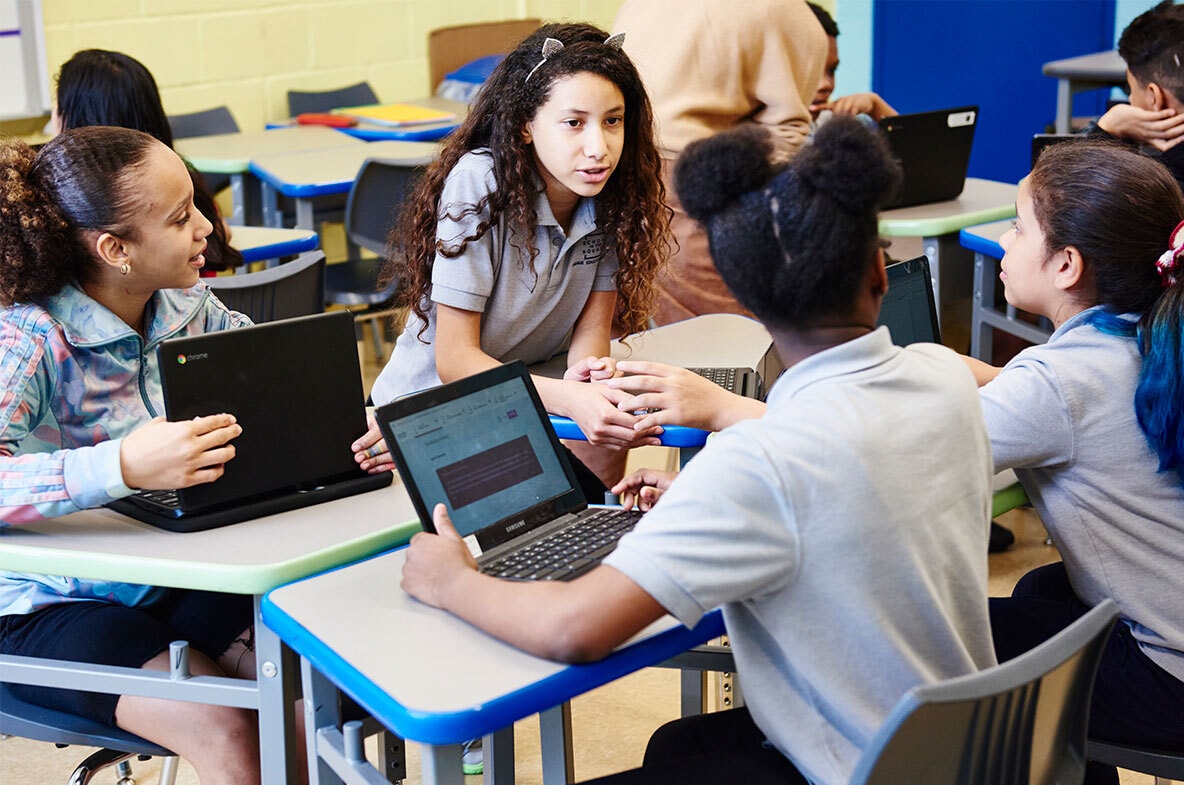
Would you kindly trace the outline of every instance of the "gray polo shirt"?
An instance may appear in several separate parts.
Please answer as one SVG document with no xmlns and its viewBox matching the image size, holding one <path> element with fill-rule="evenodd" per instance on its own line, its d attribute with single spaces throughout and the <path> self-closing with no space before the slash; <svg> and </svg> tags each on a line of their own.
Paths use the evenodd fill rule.
<svg viewBox="0 0 1184 785">
<path fill-rule="evenodd" d="M 543 361 L 568 348 L 574 324 L 593 291 L 614 291 L 618 261 L 608 233 L 596 225 L 595 199 L 585 198 L 578 203 L 568 234 L 560 227 L 538 180 L 540 190 L 535 204 L 538 220 L 535 237 L 538 255 L 530 266 L 523 240 L 516 240 L 521 252 L 511 244 L 512 236 L 501 220 L 478 240 L 469 242 L 462 256 L 450 259 L 437 254 L 434 264 L 427 329 L 420 340 L 421 320 L 411 315 L 389 361 L 371 389 L 374 403 L 380 406 L 401 395 L 441 384 L 435 368 L 436 303 L 482 313 L 481 350 L 502 362 L 520 359 L 530 364 Z M 488 220 L 488 209 L 460 215 L 496 190 L 492 156 L 483 148 L 463 156 L 447 177 L 441 197 L 437 237 L 447 245 L 456 245 L 459 239 L 475 233 L 478 223 Z"/>
</svg>

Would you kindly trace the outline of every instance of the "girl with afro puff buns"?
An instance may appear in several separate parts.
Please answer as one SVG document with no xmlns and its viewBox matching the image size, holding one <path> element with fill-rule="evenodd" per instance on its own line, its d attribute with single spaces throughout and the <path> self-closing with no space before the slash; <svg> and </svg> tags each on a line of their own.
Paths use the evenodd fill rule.
<svg viewBox="0 0 1184 785">
<path fill-rule="evenodd" d="M 680 720 L 659 730 L 650 741 L 643 767 L 617 776 L 621 782 L 846 784 L 866 746 L 904 692 L 918 685 L 967 674 L 994 664 L 987 612 L 987 538 L 991 492 L 991 458 L 974 378 L 955 352 L 929 343 L 898 348 L 875 322 L 887 282 L 877 230 L 877 209 L 900 179 L 882 142 L 856 120 L 835 118 L 784 169 L 770 165 L 771 140 L 759 130 L 730 131 L 687 147 L 676 183 L 682 204 L 704 225 L 719 272 L 736 297 L 766 325 L 787 369 L 770 393 L 766 414 L 719 432 L 677 478 L 635 473 L 622 489 L 626 503 L 666 492 L 599 567 L 569 583 L 508 582 L 480 574 L 441 505 L 433 512 L 438 534 L 418 533 L 412 540 L 403 574 L 405 591 L 533 654 L 569 662 L 601 658 L 666 612 L 691 626 L 712 608 L 721 607 L 749 704 L 746 708 Z"/>
</svg>

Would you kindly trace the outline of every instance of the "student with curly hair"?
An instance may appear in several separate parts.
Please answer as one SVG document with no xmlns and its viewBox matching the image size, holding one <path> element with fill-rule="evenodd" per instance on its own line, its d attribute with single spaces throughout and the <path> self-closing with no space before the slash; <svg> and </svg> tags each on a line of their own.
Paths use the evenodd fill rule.
<svg viewBox="0 0 1184 785">
<path fill-rule="evenodd" d="M 513 358 L 534 364 L 568 350 L 569 367 L 564 379 L 535 378 L 546 410 L 575 419 L 594 446 L 618 449 L 657 441 L 633 430 L 634 416 L 615 407 L 620 394 L 593 382 L 616 372 L 608 351 L 613 316 L 626 334 L 645 329 L 655 295 L 654 278 L 669 247 L 668 219 L 650 104 L 636 70 L 621 48 L 621 39 L 588 24 L 549 24 L 524 40 L 494 71 L 468 115 L 420 181 L 391 236 L 385 278 L 401 280 L 400 302 L 410 308 L 411 316 L 371 394 L 375 404 L 474 373 Z M 389 454 L 367 455 L 380 438 L 376 428 L 354 446 L 363 469 L 389 464 Z"/>
<path fill-rule="evenodd" d="M 643 768 L 619 776 L 626 782 L 846 784 L 867 743 L 905 692 L 917 685 L 963 675 L 994 664 L 987 612 L 987 538 L 991 492 L 991 457 L 974 379 L 955 352 L 930 343 L 898 348 L 875 322 L 887 283 L 876 212 L 901 176 L 881 140 L 854 119 L 837 117 L 784 168 L 770 164 L 771 140 L 760 128 L 737 129 L 687 147 L 675 178 L 683 206 L 705 226 L 719 273 L 741 302 L 766 325 L 787 369 L 770 394 L 766 415 L 719 432 L 676 479 L 647 472 L 634 475 L 625 491 L 629 503 L 646 487 L 665 494 L 599 567 L 569 583 L 504 581 L 479 573 L 441 504 L 433 511 L 438 534 L 418 533 L 412 540 L 402 578 L 405 591 L 536 655 L 575 662 L 603 657 L 666 612 L 691 626 L 706 612 L 721 605 L 749 707 L 676 721 L 651 738 Z"/>
<path fill-rule="evenodd" d="M 193 183 L 181 158 L 149 134 L 123 128 L 89 127 L 62 132 L 35 153 L 20 141 L 0 143 L 0 526 L 16 525 L 99 506 L 140 489 L 182 488 L 216 480 L 234 454 L 232 440 L 243 431 L 230 414 L 214 414 L 183 422 L 165 422 L 155 347 L 164 339 L 250 325 L 248 317 L 228 310 L 199 280 L 212 225 L 195 207 Z M 170 641 L 189 640 L 194 674 L 254 677 L 254 653 L 250 650 L 252 605 L 249 597 L 44 575 L 0 571 L 0 653 L 167 670 Z M 192 763 L 203 783 L 251 783 L 260 780 L 255 714 L 242 709 L 13 684 L 12 690 L 31 702 L 121 727 L 170 749 Z"/>
</svg>

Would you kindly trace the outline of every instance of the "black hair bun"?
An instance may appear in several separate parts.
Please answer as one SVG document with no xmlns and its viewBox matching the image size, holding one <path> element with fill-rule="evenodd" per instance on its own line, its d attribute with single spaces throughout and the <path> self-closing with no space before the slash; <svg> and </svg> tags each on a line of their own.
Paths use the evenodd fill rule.
<svg viewBox="0 0 1184 785">
<path fill-rule="evenodd" d="M 688 145 L 676 164 L 674 175 L 675 188 L 683 208 L 690 217 L 702 223 L 736 203 L 743 195 L 762 187 L 769 181 L 777 168 L 769 161 L 773 151 L 772 139 L 766 130 L 754 124 L 746 124 Z"/>
<path fill-rule="evenodd" d="M 877 129 L 869 128 L 854 118 L 834 117 L 817 130 L 812 144 L 804 147 L 793 162 L 793 168 L 802 181 L 818 191 L 828 194 L 830 198 L 853 213 L 862 213 L 873 209 L 884 203 L 898 188 L 901 177 L 899 164 L 893 160 L 885 139 Z"/>
</svg>

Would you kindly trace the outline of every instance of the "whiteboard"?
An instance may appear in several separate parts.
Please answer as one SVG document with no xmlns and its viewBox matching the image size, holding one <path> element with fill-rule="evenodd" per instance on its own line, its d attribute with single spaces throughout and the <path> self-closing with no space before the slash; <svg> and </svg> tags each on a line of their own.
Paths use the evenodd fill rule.
<svg viewBox="0 0 1184 785">
<path fill-rule="evenodd" d="M 0 0 L 0 75 L 0 120 L 40 116 L 49 112 L 51 106 L 47 63 L 40 0 Z"/>
</svg>

